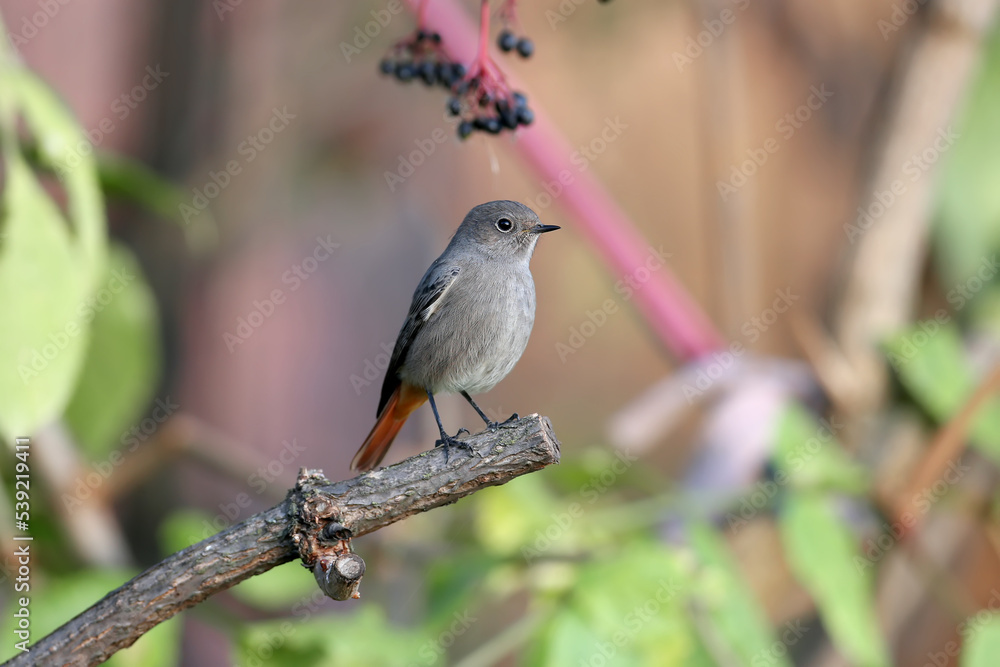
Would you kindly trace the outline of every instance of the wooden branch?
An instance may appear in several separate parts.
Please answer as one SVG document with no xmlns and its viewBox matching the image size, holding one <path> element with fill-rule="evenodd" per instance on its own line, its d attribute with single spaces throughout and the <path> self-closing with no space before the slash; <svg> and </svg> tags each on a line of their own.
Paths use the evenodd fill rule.
<svg viewBox="0 0 1000 667">
<path fill-rule="evenodd" d="M 302 470 L 295 486 L 283 502 L 163 560 L 114 591 L 21 654 L 4 663 L 4 667 L 18 667 L 42 664 L 84 666 L 101 664 L 120 649 L 128 647 L 155 625 L 231 586 L 298 557 L 313 571 L 323 591 L 338 598 L 358 597 L 357 590 L 365 563 L 349 550 L 351 538 L 367 534 L 408 517 L 450 503 L 486 487 L 500 484 L 559 461 L 560 448 L 547 418 L 531 415 L 493 433 L 484 432 L 465 439 L 473 451 L 452 450 L 447 464 L 442 448 L 424 452 L 400 463 L 332 484 L 317 471 Z"/>
</svg>

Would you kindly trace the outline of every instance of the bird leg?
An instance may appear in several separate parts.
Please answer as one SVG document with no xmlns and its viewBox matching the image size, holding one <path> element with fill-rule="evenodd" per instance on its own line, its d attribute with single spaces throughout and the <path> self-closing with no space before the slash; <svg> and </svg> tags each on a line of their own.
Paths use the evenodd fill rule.
<svg viewBox="0 0 1000 667">
<path fill-rule="evenodd" d="M 499 428 L 508 428 L 513 427 L 514 423 L 519 420 L 519 416 L 516 412 L 512 416 L 502 423 L 490 420 L 487 416 L 466 391 L 460 391 L 461 395 L 465 398 L 476 411 L 486 424 L 486 428 L 491 432 L 495 432 Z"/>
<path fill-rule="evenodd" d="M 447 465 L 449 458 L 450 448 L 454 447 L 472 452 L 472 447 L 464 441 L 458 440 L 463 431 L 467 434 L 470 433 L 465 429 L 460 429 L 454 437 L 446 434 L 434 398 L 433 393 L 428 390 L 427 393 L 439 430 L 441 438 L 435 442 L 435 446 L 443 446 L 445 453 L 445 462 Z"/>
</svg>

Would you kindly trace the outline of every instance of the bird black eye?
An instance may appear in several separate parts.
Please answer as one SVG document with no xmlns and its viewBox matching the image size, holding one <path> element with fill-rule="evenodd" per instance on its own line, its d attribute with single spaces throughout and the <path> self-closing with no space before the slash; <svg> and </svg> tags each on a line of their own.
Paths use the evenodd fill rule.
<svg viewBox="0 0 1000 667">
<path fill-rule="evenodd" d="M 496 228 L 501 232 L 506 233 L 510 231 L 513 227 L 512 221 L 506 218 L 500 218 L 496 223 Z"/>
</svg>

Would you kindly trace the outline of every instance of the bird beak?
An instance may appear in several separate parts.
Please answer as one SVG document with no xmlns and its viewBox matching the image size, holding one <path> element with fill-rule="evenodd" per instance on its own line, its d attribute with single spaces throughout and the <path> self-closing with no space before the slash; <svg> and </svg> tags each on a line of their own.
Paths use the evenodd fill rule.
<svg viewBox="0 0 1000 667">
<path fill-rule="evenodd" d="M 530 229 L 533 233 L 538 234 L 559 230 L 560 226 L 539 224 Z"/>
</svg>

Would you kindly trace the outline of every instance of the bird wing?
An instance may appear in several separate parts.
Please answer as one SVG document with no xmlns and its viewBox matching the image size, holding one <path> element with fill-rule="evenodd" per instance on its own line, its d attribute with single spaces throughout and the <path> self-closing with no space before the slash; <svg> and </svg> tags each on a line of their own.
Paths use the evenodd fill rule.
<svg viewBox="0 0 1000 667">
<path fill-rule="evenodd" d="M 401 382 L 398 373 L 417 335 L 427 321 L 440 307 L 445 294 L 454 283 L 461 270 L 461 267 L 445 264 L 439 260 L 433 263 L 424 276 L 415 291 L 407 317 L 398 336 L 383 383 L 378 411 L 379 415 Z"/>
</svg>

